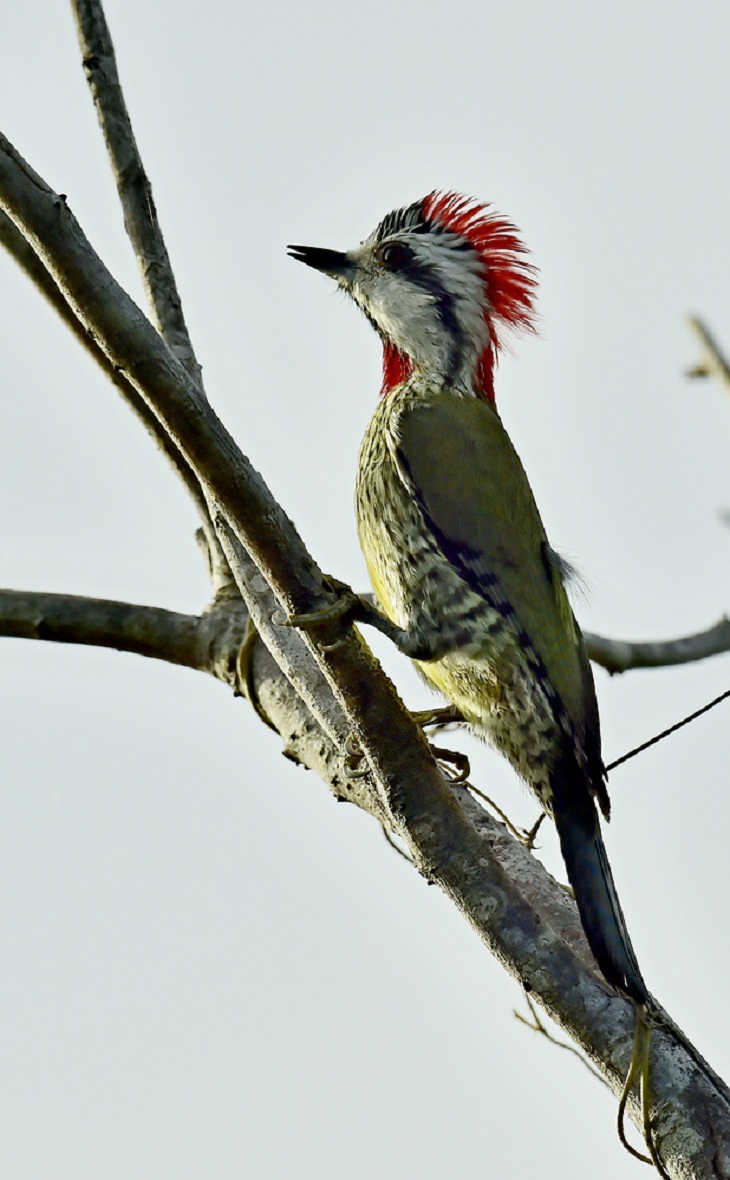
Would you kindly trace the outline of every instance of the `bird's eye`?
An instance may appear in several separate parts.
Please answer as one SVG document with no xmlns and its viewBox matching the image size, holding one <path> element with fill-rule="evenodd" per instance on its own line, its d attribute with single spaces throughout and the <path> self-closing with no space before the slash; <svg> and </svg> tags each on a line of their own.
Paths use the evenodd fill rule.
<svg viewBox="0 0 730 1180">
<path fill-rule="evenodd" d="M 411 249 L 403 243 L 396 242 L 392 242 L 381 247 L 377 254 L 377 261 L 386 269 L 393 272 L 405 269 L 413 260 L 413 253 Z"/>
</svg>

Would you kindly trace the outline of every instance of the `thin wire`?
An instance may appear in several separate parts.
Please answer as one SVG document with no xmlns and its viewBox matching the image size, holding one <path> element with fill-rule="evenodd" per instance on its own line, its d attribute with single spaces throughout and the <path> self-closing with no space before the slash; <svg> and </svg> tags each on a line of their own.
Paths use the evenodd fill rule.
<svg viewBox="0 0 730 1180">
<path fill-rule="evenodd" d="M 719 704 L 730 696 L 730 690 L 727 690 L 707 704 L 691 714 L 625 754 L 606 766 L 606 771 L 609 772 L 693 721 Z"/>
</svg>

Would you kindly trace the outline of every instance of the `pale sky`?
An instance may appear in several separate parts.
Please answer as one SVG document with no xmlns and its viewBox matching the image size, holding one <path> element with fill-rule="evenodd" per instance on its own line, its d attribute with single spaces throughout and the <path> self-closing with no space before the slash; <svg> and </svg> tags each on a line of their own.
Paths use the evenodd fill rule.
<svg viewBox="0 0 730 1180">
<path fill-rule="evenodd" d="M 730 351 L 730 167 L 727 150 L 729 8 L 722 0 L 586 5 L 575 0 L 278 5 L 108 0 L 107 9 L 127 96 L 212 403 L 293 519 L 322 568 L 364 589 L 367 579 L 355 536 L 352 496 L 357 449 L 379 389 L 379 346 L 366 321 L 319 276 L 287 259 L 287 241 L 346 248 L 363 239 L 386 212 L 441 186 L 489 200 L 518 224 L 541 272 L 540 336 L 518 341 L 497 375 L 497 402 L 530 476 L 552 542 L 580 567 L 588 590 L 576 609 L 583 627 L 619 638 L 666 638 L 706 627 L 730 609 L 730 534 L 719 513 L 730 506 L 730 397 L 683 375 L 698 357 L 683 317 L 702 313 Z M 392 854 L 371 818 L 335 803 L 318 779 L 282 759 L 278 740 L 218 683 L 191 672 L 116 653 L 2 639 L 0 882 L 0 1172 L 13 1180 L 343 1180 L 482 1180 L 484 1176 L 608 1180 L 649 1175 L 617 1143 L 614 1098 L 571 1057 L 532 1035 L 512 1017 L 523 997 L 447 901 Z M 7 257 L 0 257 L 0 360 L 4 381 L 0 438 L 1 584 L 103 596 L 198 612 L 208 593 L 187 498 L 117 395 Z M 727 987 L 728 704 L 612 775 L 613 820 L 605 838 L 646 983 L 722 1076 L 730 1074 Z M 68 202 L 102 257 L 139 302 L 143 301 L 81 65 L 70 10 L 52 0 L 6 4 L 0 53 L 1 129 Z M 596 678 L 608 761 L 730 686 L 730 657 L 687 668 Z M 467 740 L 475 779 L 520 823 L 531 824 L 537 808 L 496 754 Z M 409 704 L 432 701 L 400 655 L 372 639 Z M 545 832 L 541 856 L 561 876 L 554 833 Z"/>
</svg>

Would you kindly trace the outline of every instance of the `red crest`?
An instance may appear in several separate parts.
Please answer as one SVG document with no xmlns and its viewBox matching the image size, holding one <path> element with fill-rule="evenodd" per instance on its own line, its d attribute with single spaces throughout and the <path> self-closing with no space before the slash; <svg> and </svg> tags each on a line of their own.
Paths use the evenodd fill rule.
<svg viewBox="0 0 730 1180">
<path fill-rule="evenodd" d="M 527 261 L 527 252 L 515 227 L 488 205 L 454 192 L 433 191 L 418 205 L 409 207 L 409 228 L 427 232 L 432 230 L 455 234 L 467 241 L 483 263 L 486 298 L 485 316 L 490 330 L 490 342 L 480 357 L 475 376 L 477 393 L 494 401 L 493 370 L 502 343 L 500 327 L 516 330 L 535 330 L 535 316 L 536 268 Z M 387 393 L 408 376 L 412 369 L 410 359 L 400 354 L 390 344 L 384 352 L 384 375 L 382 392 Z M 419 225 L 411 224 L 418 209 L 420 213 Z M 398 215 L 389 215 L 395 223 Z"/>
</svg>

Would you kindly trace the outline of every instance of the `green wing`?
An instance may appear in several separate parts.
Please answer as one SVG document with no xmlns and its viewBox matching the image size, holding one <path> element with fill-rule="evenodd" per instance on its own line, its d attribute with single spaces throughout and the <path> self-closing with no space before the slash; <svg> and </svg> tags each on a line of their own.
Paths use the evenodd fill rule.
<svg viewBox="0 0 730 1180">
<path fill-rule="evenodd" d="M 527 637 L 580 735 L 591 745 L 598 740 L 598 718 L 592 679 L 582 639 L 564 589 L 559 562 L 550 549 L 527 477 L 496 411 L 485 402 L 445 395 L 403 407 L 396 460 L 445 556 L 461 576 L 494 606 L 512 617 L 517 630 Z"/>
</svg>

